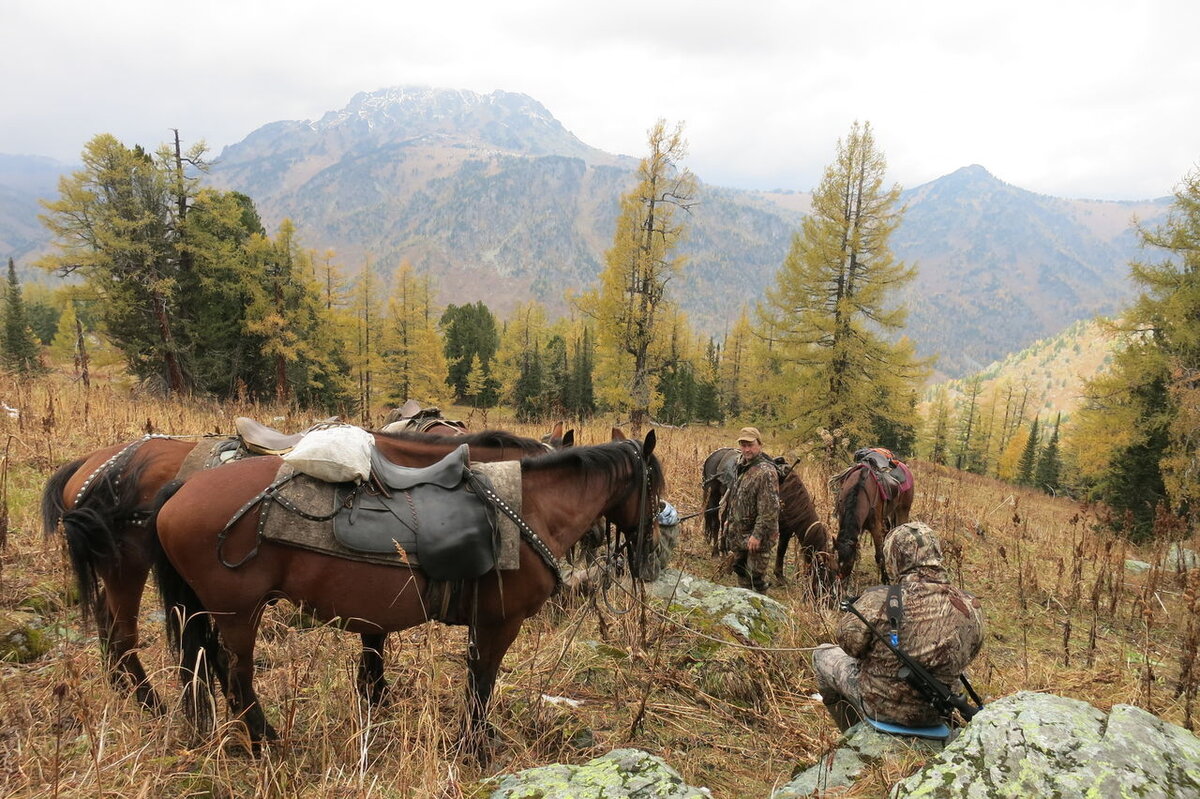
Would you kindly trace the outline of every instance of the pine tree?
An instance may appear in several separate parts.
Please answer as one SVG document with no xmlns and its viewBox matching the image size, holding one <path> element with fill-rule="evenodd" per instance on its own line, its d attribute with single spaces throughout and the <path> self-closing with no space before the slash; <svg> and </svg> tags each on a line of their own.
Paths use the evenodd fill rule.
<svg viewBox="0 0 1200 799">
<path fill-rule="evenodd" d="M 660 119 L 649 132 L 649 155 L 638 165 L 638 186 L 622 197 L 613 246 L 607 251 L 599 287 L 581 297 L 579 306 L 596 321 L 600 357 L 597 369 L 602 395 L 609 406 L 628 409 L 634 437 L 651 418 L 658 379 L 669 364 L 666 348 L 672 302 L 667 295 L 668 282 L 682 269 L 683 258 L 674 253 L 685 231 L 675 214 L 690 211 L 697 186 L 691 172 L 678 166 L 687 151 L 680 126 L 668 135 L 665 122 Z"/>
<path fill-rule="evenodd" d="M 7 278 L 4 295 L 3 337 L 0 341 L 0 355 L 4 369 L 25 377 L 42 372 L 46 369 L 40 360 L 40 347 L 27 321 L 21 286 L 17 278 L 13 259 L 9 257 Z"/>
<path fill-rule="evenodd" d="M 1032 423 L 1030 430 L 1019 464 L 1017 472 L 1017 483 L 1021 485 L 1032 485 L 1034 480 L 1034 473 L 1039 447 L 1039 420 L 1035 417 Z"/>
<path fill-rule="evenodd" d="M 927 424 L 928 428 L 926 451 L 930 460 L 935 463 L 946 465 L 949 457 L 949 439 L 952 422 L 950 403 L 945 386 L 938 386 L 936 390 L 930 407 Z"/>
<path fill-rule="evenodd" d="M 1056 494 L 1059 487 L 1061 465 L 1059 449 L 1059 440 L 1061 420 L 1061 412 L 1056 417 L 1055 425 L 1050 438 L 1042 452 L 1037 466 L 1035 482 L 1038 486 L 1048 493 Z"/>
<path fill-rule="evenodd" d="M 409 262 L 403 262 L 396 273 L 388 305 L 382 349 L 387 368 L 384 386 L 386 400 L 397 405 L 413 398 L 425 405 L 441 405 L 450 399 L 450 392 L 446 383 L 447 366 L 434 312 L 431 283 L 427 276 L 418 276 Z"/>
<path fill-rule="evenodd" d="M 1087 401 L 1072 421 L 1071 444 L 1081 476 L 1114 511 L 1115 525 L 1134 539 L 1151 537 L 1158 512 L 1173 513 L 1194 525 L 1200 512 L 1200 477 L 1195 454 L 1200 447 L 1200 301 L 1200 168 L 1184 178 L 1164 223 L 1153 229 L 1136 227 L 1144 248 L 1162 254 L 1161 262 L 1131 262 L 1131 277 L 1142 290 L 1132 307 L 1109 328 L 1125 343 L 1114 355 L 1111 370 L 1086 385 Z"/>
<path fill-rule="evenodd" d="M 154 156 L 139 147 L 127 148 L 112 136 L 104 133 L 90 140 L 82 154 L 83 168 L 59 181 L 60 199 L 44 203 L 48 213 L 41 218 L 56 238 L 57 252 L 40 260 L 39 265 L 64 275 L 81 272 L 90 287 L 103 298 L 104 329 L 125 354 L 131 370 L 142 378 L 162 377 L 168 390 L 177 394 L 191 389 L 186 376 L 185 347 L 177 339 L 176 323 L 181 299 L 177 286 L 191 263 L 184 213 L 199 187 L 196 175 L 182 175 L 183 161 L 202 168 L 203 142 L 188 152 L 187 157 L 163 147 Z"/>
<path fill-rule="evenodd" d="M 813 196 L 812 212 L 805 218 L 764 304 L 759 307 L 760 338 L 773 340 L 782 361 L 791 417 L 802 439 L 815 440 L 820 430 L 842 430 L 855 447 L 875 437 L 882 419 L 897 425 L 908 421 L 915 392 L 925 377 L 925 365 L 915 359 L 910 341 L 891 342 L 886 337 L 902 330 L 907 312 L 897 301 L 899 290 L 915 277 L 915 269 L 895 259 L 887 242 L 901 220 L 900 187 L 884 188 L 886 161 L 876 145 L 869 125 L 853 124 L 847 139 L 838 143 L 837 154 Z"/>
</svg>

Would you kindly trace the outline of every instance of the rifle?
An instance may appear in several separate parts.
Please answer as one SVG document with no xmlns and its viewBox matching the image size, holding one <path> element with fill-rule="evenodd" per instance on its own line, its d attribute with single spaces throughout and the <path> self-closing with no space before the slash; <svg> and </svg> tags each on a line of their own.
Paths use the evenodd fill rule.
<svg viewBox="0 0 1200 799">
<path fill-rule="evenodd" d="M 958 677 L 977 706 L 971 705 L 965 698 L 951 691 L 949 687 L 932 675 L 927 669 L 917 662 L 867 620 L 853 604 L 859 597 L 854 597 L 841 602 L 841 609 L 854 615 L 866 625 L 873 635 L 885 644 L 900 661 L 903 665 L 898 673 L 899 677 L 921 692 L 930 703 L 942 716 L 949 717 L 956 709 L 967 722 L 983 707 L 983 702 L 971 685 L 964 673 Z"/>
</svg>

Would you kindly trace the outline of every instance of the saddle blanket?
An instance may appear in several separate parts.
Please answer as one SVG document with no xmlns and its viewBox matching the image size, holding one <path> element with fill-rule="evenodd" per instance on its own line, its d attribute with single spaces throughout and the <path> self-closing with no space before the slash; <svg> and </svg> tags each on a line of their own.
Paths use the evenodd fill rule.
<svg viewBox="0 0 1200 799">
<path fill-rule="evenodd" d="M 265 501 L 262 506 L 261 535 L 266 539 L 347 559 L 384 565 L 421 567 L 414 547 L 412 552 L 363 552 L 346 547 L 334 536 L 334 520 L 317 521 L 305 518 L 289 511 L 274 501 Z M 276 491 L 279 496 L 304 512 L 316 516 L 330 516 L 347 488 L 343 485 L 324 482 L 297 472 L 285 462 L 276 474 L 275 481 L 292 477 Z M 470 469 L 481 473 L 490 480 L 497 495 L 519 516 L 521 512 L 521 482 L 520 463 L 516 461 L 493 463 L 472 463 Z M 501 570 L 519 569 L 520 534 L 516 525 L 505 513 L 497 512 L 499 546 L 496 555 L 496 567 Z"/>
</svg>

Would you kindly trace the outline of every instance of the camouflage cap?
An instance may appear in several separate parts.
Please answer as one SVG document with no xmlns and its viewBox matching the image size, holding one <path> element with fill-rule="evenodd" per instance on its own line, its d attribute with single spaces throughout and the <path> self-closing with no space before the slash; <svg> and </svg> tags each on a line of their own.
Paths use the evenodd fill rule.
<svg viewBox="0 0 1200 799">
<path fill-rule="evenodd" d="M 895 581 L 901 576 L 920 567 L 943 568 L 940 542 L 932 529 L 926 524 L 919 522 L 910 522 L 892 529 L 883 543 L 885 568 Z"/>
<path fill-rule="evenodd" d="M 758 429 L 755 427 L 743 427 L 740 431 L 737 440 L 738 443 L 745 442 L 756 442 L 761 443 L 762 439 Z"/>
</svg>

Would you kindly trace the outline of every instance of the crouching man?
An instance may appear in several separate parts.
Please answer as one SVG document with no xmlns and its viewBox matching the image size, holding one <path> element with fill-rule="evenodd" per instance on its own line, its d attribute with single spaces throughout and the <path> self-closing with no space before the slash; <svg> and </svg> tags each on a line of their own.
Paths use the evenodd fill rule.
<svg viewBox="0 0 1200 799">
<path fill-rule="evenodd" d="M 866 591 L 853 605 L 884 636 L 955 693 L 961 691 L 960 676 L 982 647 L 984 625 L 979 599 L 951 585 L 943 564 L 940 544 L 934 532 L 924 523 L 911 522 L 894 529 L 884 541 L 884 557 L 888 575 L 896 575 L 897 587 L 877 586 Z M 826 707 L 842 732 L 861 720 L 863 714 L 880 721 L 912 727 L 935 726 L 944 720 L 924 693 L 900 675 L 903 664 L 884 642 L 848 611 L 839 622 L 836 634 L 838 645 L 826 644 L 812 654 L 818 689 Z"/>
</svg>

